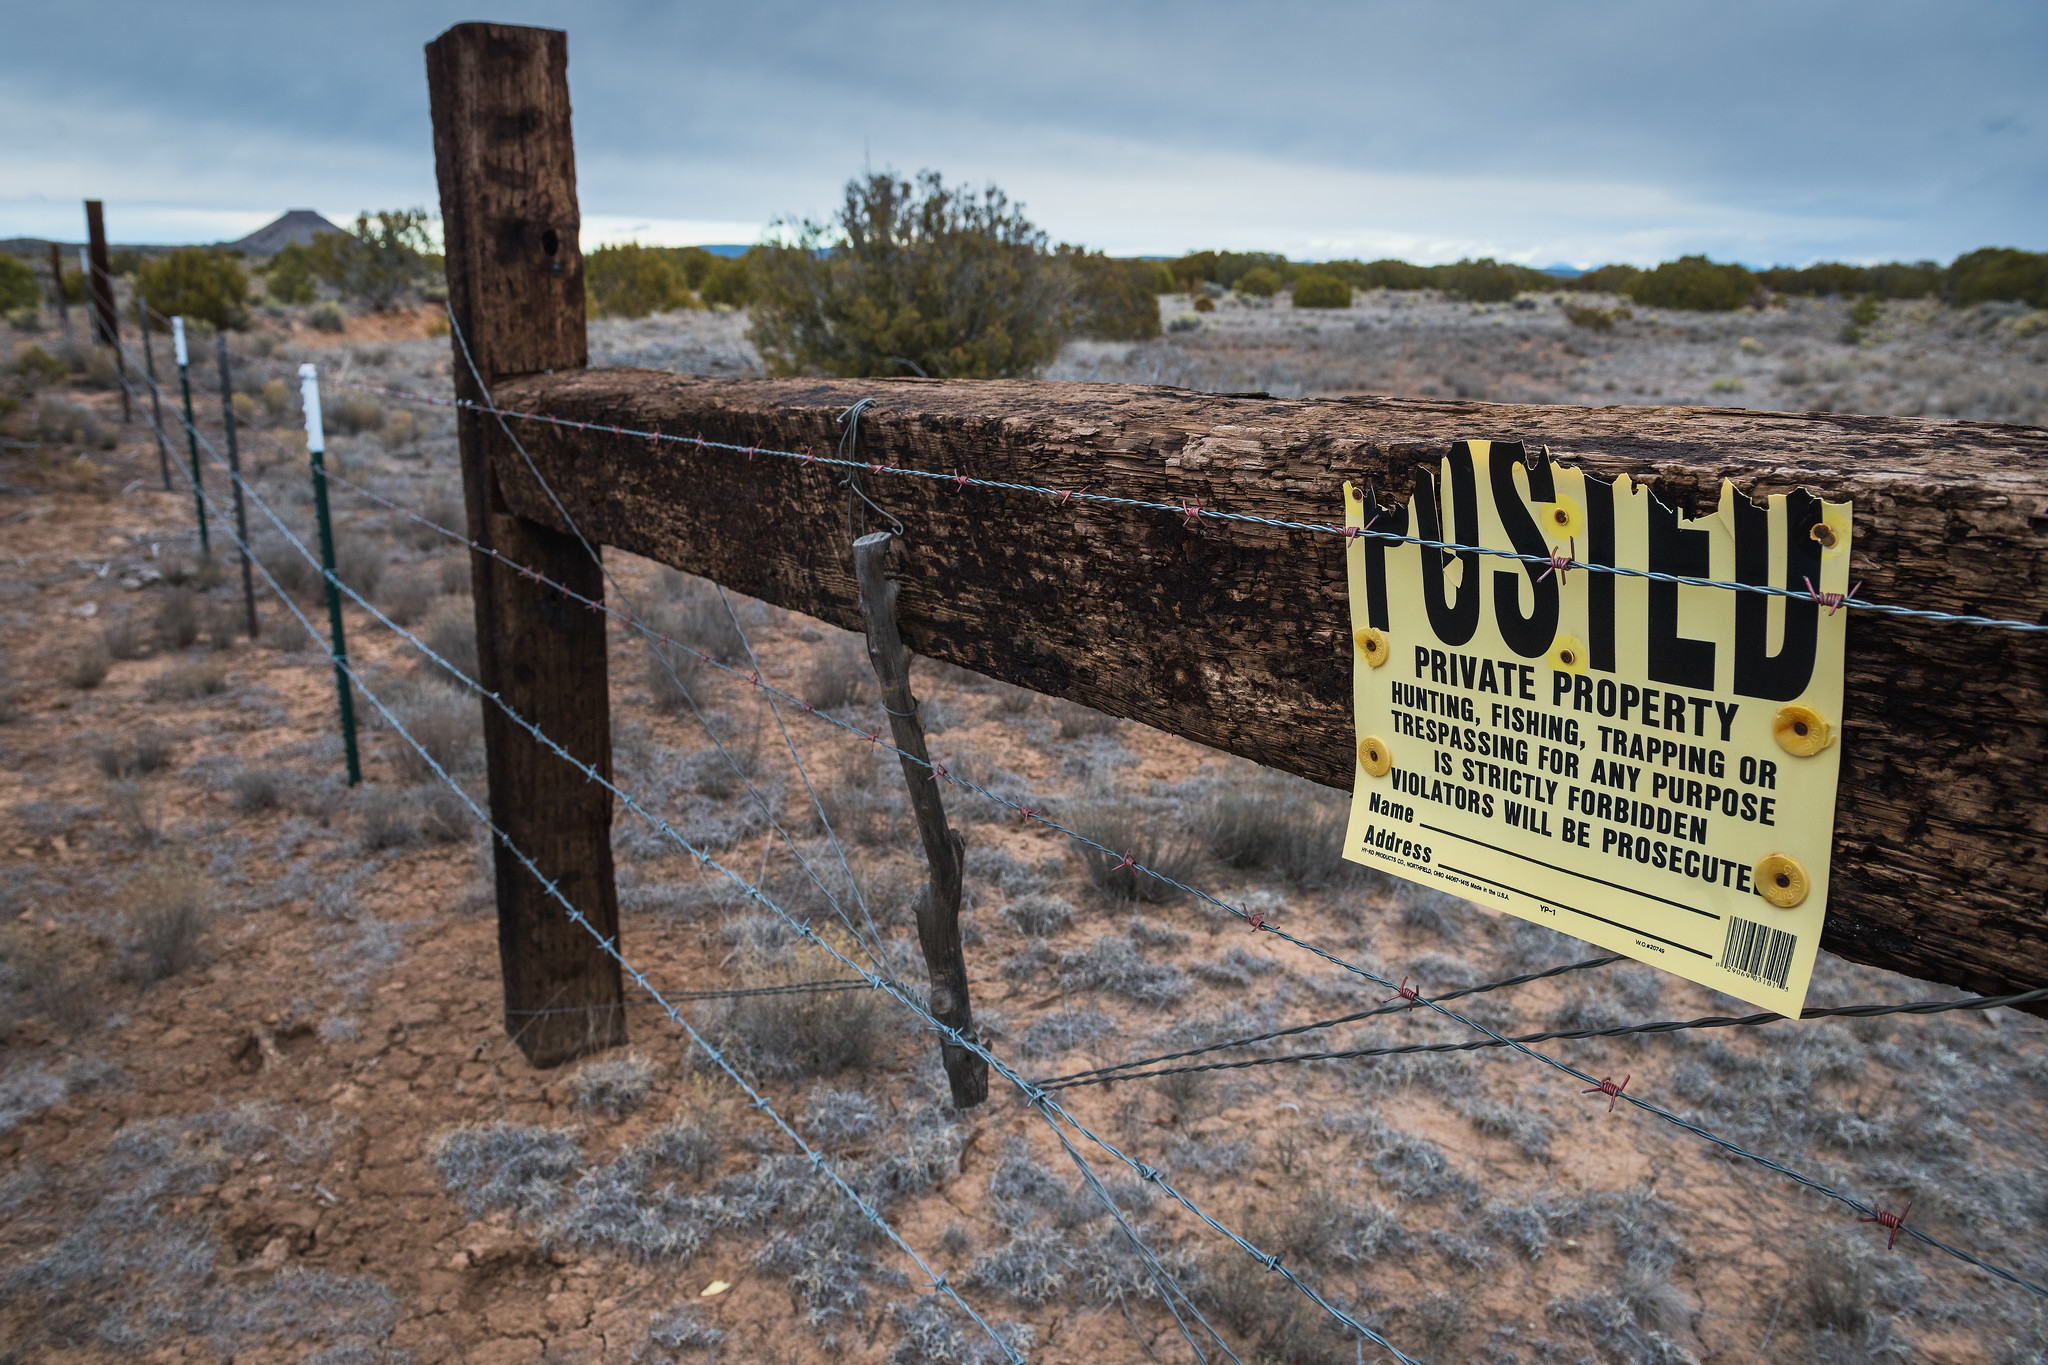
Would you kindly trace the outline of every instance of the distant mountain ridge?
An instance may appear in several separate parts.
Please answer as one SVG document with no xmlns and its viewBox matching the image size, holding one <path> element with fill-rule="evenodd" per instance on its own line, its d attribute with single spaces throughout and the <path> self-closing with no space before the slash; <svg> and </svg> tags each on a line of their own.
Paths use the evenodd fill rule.
<svg viewBox="0 0 2048 1365">
<path fill-rule="evenodd" d="M 319 235 L 345 232 L 312 209 L 290 209 L 274 221 L 238 240 L 219 244 L 227 249 L 237 249 L 252 255 L 272 255 L 289 245 L 308 245 Z"/>
</svg>

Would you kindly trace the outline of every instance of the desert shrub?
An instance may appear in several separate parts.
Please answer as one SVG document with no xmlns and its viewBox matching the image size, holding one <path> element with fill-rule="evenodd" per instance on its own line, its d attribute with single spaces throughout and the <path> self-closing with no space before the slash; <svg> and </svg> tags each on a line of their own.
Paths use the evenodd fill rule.
<svg viewBox="0 0 2048 1365">
<path fill-rule="evenodd" d="M 440 844 L 460 843 L 470 836 L 474 814 L 458 792 L 444 783 L 437 780 L 415 786 L 410 797 L 417 811 L 419 834 L 431 843 Z"/>
<path fill-rule="evenodd" d="M 806 669 L 802 690 L 803 699 L 815 707 L 834 710 L 848 706 L 858 699 L 871 675 L 871 664 L 859 639 L 850 635 L 838 635 L 813 654 Z"/>
<path fill-rule="evenodd" d="M 406 690 L 386 698 L 394 716 L 418 747 L 395 735 L 391 741 L 392 767 L 399 780 L 409 784 L 441 783 L 427 759 L 455 776 L 473 771 L 481 764 L 482 721 L 480 703 L 469 691 L 452 692 L 441 688 L 427 689 L 414 684 Z"/>
<path fill-rule="evenodd" d="M 628 1148 L 621 1156 L 635 1163 L 657 1168 L 674 1168 L 698 1180 L 717 1167 L 726 1149 L 725 1129 L 717 1110 L 711 1109 L 690 1120 L 676 1119 L 651 1132 Z"/>
<path fill-rule="evenodd" d="M 66 673 L 66 680 L 71 686 L 80 690 L 91 690 L 103 682 L 111 667 L 111 660 L 104 646 L 97 641 L 91 641 L 80 647 Z"/>
<path fill-rule="evenodd" d="M 1048 701 L 1048 708 L 1057 726 L 1060 739 L 1067 740 L 1114 731 L 1118 724 L 1117 718 L 1063 698 L 1053 698 Z"/>
<path fill-rule="evenodd" d="M 316 273 L 313 255 L 307 247 L 297 243 L 289 243 L 273 256 L 264 274 L 264 291 L 273 302 L 284 305 L 307 304 L 314 302 Z"/>
<path fill-rule="evenodd" d="M 587 293 L 596 316 L 635 318 L 695 305 L 686 276 L 663 252 L 632 243 L 599 247 L 583 255 Z"/>
<path fill-rule="evenodd" d="M 467 599 L 443 599 L 435 604 L 416 633 L 422 642 L 470 678 L 477 678 L 479 662 L 473 606 Z M 445 670 L 428 660 L 422 660 L 423 675 L 454 686 L 461 686 Z"/>
<path fill-rule="evenodd" d="M 1190 825 L 1218 859 L 1236 868 L 1272 867 L 1304 887 L 1316 887 L 1350 879 L 1350 865 L 1341 854 L 1348 811 L 1344 796 L 1290 775 L 1262 769 L 1248 780 L 1232 778 L 1219 782 L 1192 805 Z"/>
<path fill-rule="evenodd" d="M 870 846 L 886 844 L 899 837 L 907 818 L 900 771 L 894 762 L 876 762 L 870 753 L 842 750 L 837 767 L 823 772 L 811 770 L 824 818 L 839 838 Z"/>
<path fill-rule="evenodd" d="M 26 981 L 32 1007 L 60 1032 L 71 1037 L 83 1032 L 100 1018 L 104 981 L 102 969 L 95 960 L 53 947 L 46 947 L 17 955 L 10 964 L 19 980 Z"/>
<path fill-rule="evenodd" d="M 1115 258 L 1062 245 L 1054 254 L 1070 274 L 1073 303 L 1069 326 L 1074 334 L 1101 340 L 1143 341 L 1160 336 L 1159 310 L 1155 288 L 1155 263 Z"/>
<path fill-rule="evenodd" d="M 39 304 L 42 291 L 40 280 L 33 268 L 11 255 L 0 254 L 0 314 L 35 307 Z"/>
<path fill-rule="evenodd" d="M 466 1124 L 439 1134 L 429 1145 L 428 1156 L 450 1192 L 459 1195 L 473 1216 L 498 1208 L 509 1208 L 519 1213 L 542 1213 L 561 1197 L 561 1181 L 575 1171 L 583 1159 L 574 1130 L 543 1128 L 500 1122 Z"/>
<path fill-rule="evenodd" d="M 1059 957 L 1057 982 L 1067 990 L 1091 989 L 1118 995 L 1137 1003 L 1157 1007 L 1173 1003 L 1185 996 L 1189 983 L 1179 968 L 1170 963 L 1147 961 L 1130 937 L 1101 935 L 1085 948 Z"/>
<path fill-rule="evenodd" d="M 759 258 L 760 248 L 753 248 L 740 258 L 714 257 L 706 268 L 698 289 L 702 301 L 707 304 L 738 308 L 746 307 L 755 300 L 758 290 L 755 273 L 755 263 Z"/>
<path fill-rule="evenodd" d="M 100 640 L 110 657 L 120 660 L 132 660 L 142 657 L 149 650 L 149 639 L 136 625 L 131 616 L 124 615 L 117 620 L 109 622 L 100 632 Z"/>
<path fill-rule="evenodd" d="M 652 1094 L 655 1080 L 655 1066 L 651 1060 L 637 1053 L 630 1052 L 623 1056 L 585 1063 L 567 1082 L 567 1094 L 576 1108 L 599 1111 L 616 1118 L 641 1107 Z"/>
<path fill-rule="evenodd" d="M 428 285 L 436 271 L 437 259 L 429 255 L 432 247 L 431 217 L 421 208 L 359 213 L 348 233 L 320 233 L 306 248 L 320 277 L 344 296 L 378 310 L 389 308 Z"/>
<path fill-rule="evenodd" d="M 1171 882 L 1187 883 L 1199 867 L 1200 851 L 1192 838 L 1180 830 L 1163 830 L 1135 817 L 1128 807 L 1109 801 L 1084 804 L 1069 812 L 1069 827 L 1102 847 L 1078 846 L 1090 882 L 1107 900 L 1170 903 L 1185 894 Z"/>
<path fill-rule="evenodd" d="M 122 779 L 151 774 L 168 766 L 171 756 L 171 739 L 163 732 L 151 727 L 140 730 L 131 738 L 103 741 L 94 751 L 95 761 L 103 775 L 111 779 Z"/>
<path fill-rule="evenodd" d="M 980 194 L 945 185 L 941 174 L 927 170 L 913 183 L 884 172 L 850 180 L 837 223 L 789 223 L 791 241 L 765 249 L 759 263 L 759 296 L 750 335 L 772 374 L 822 373 L 842 377 L 920 373 L 928 376 L 985 378 L 1034 374 L 1055 357 L 1067 323 L 1069 275 L 1046 249 L 1046 237 L 993 185 Z"/>
<path fill-rule="evenodd" d="M 1755 276 L 1740 264 L 1715 264 L 1702 254 L 1665 262 L 1629 281 L 1624 292 L 1636 302 L 1649 306 L 1692 311 L 1732 311 L 1745 305 L 1755 296 L 1759 285 Z"/>
<path fill-rule="evenodd" d="M 362 821 L 362 847 L 375 851 L 406 847 L 412 842 L 417 833 L 408 804 L 400 793 L 384 787 L 364 787 L 354 801 Z"/>
<path fill-rule="evenodd" d="M 211 889 L 199 871 L 181 862 L 167 860 L 145 868 L 128 883 L 130 910 L 130 949 L 142 981 L 160 981 L 183 973 L 200 960 L 200 942 L 211 913 Z"/>
<path fill-rule="evenodd" d="M 858 1090 L 822 1085 L 814 1088 L 806 1097 L 799 1127 L 803 1133 L 814 1141 L 834 1146 L 842 1146 L 862 1141 L 875 1133 L 881 1125 L 881 1112 L 870 1097 Z"/>
<path fill-rule="evenodd" d="M 2048 308 L 2048 253 L 2031 252 L 2010 248 L 1984 248 L 1958 257 L 1947 270 L 1948 282 L 1954 304 L 1967 307 L 1981 302 L 2002 301 L 2025 302 L 2036 308 Z"/>
<path fill-rule="evenodd" d="M 687 709 L 685 689 L 692 686 L 703 665 L 697 654 L 707 654 L 717 661 L 736 666 L 744 664 L 748 656 L 745 638 L 716 586 L 702 579 L 671 573 L 664 576 L 663 598 L 644 614 L 648 627 L 674 644 L 648 640 L 642 674 L 655 706 L 672 712 Z"/>
<path fill-rule="evenodd" d="M 316 305 L 307 316 L 307 324 L 316 330 L 338 334 L 345 332 L 347 325 L 347 314 L 340 304 L 330 300 Z"/>
<path fill-rule="evenodd" d="M 1004 916 L 1013 927 L 1028 937 L 1042 938 L 1065 929 L 1072 922 L 1074 907 L 1065 899 L 1043 892 L 1029 892 L 1014 899 L 1005 907 Z"/>
<path fill-rule="evenodd" d="M 1617 321 L 1632 319 L 1632 310 L 1625 307 L 1610 309 L 1571 305 L 1564 310 L 1572 325 L 1602 332 L 1611 332 Z"/>
<path fill-rule="evenodd" d="M 386 420 L 386 410 L 374 397 L 350 393 L 340 393 L 324 397 L 322 405 L 323 422 L 328 431 L 352 435 L 380 429 Z"/>
<path fill-rule="evenodd" d="M 37 403 L 34 424 L 35 432 L 40 439 L 49 443 L 68 443 L 91 448 L 113 448 L 115 439 L 90 408 L 70 400 L 52 395 L 44 397 Z"/>
<path fill-rule="evenodd" d="M 1436 286 L 1457 298 L 1478 302 L 1505 302 L 1525 291 L 1540 291 L 1555 287 L 1554 278 L 1527 267 L 1498 262 L 1491 258 L 1463 259 L 1453 264 L 1435 268 Z"/>
<path fill-rule="evenodd" d="M 149 681 L 147 689 L 150 697 L 155 700 L 196 701 L 218 695 L 226 690 L 227 674 L 225 665 L 215 660 L 203 659 L 174 666 L 158 674 Z"/>
<path fill-rule="evenodd" d="M 1623 264 L 1612 264 L 1591 270 L 1571 279 L 1557 281 L 1559 286 L 1573 291 L 1618 294 L 1626 294 L 1630 283 L 1643 274 L 1639 267 Z"/>
<path fill-rule="evenodd" d="M 196 642 L 201 631 L 197 599 L 191 591 L 183 588 L 172 588 L 164 594 L 155 614 L 155 629 L 158 640 L 165 648 L 176 649 L 186 648 Z"/>
<path fill-rule="evenodd" d="M 176 249 L 140 265 L 135 274 L 135 289 L 149 300 L 150 309 L 166 317 L 181 316 L 202 321 L 220 330 L 239 330 L 247 327 L 249 280 L 239 262 L 223 251 L 198 247 Z M 161 330 L 169 324 L 156 323 Z"/>
<path fill-rule="evenodd" d="M 1261 298 L 1268 298 L 1279 292 L 1284 282 L 1280 274 L 1270 267 L 1256 266 L 1249 270 L 1237 281 L 1236 288 L 1239 292 Z"/>
<path fill-rule="evenodd" d="M 33 386 L 58 384 L 70 376 L 70 366 L 39 346 L 30 346 L 19 352 L 15 362 L 15 373 L 25 379 Z M 12 259 L 0 255 L 0 260 Z"/>
<path fill-rule="evenodd" d="M 1196 297 L 1193 302 L 1193 309 L 1197 314 L 1215 312 L 1216 304 L 1214 299 L 1205 294 Z"/>
<path fill-rule="evenodd" d="M 411 626 L 426 615 L 439 596 L 439 589 L 432 566 L 394 574 L 384 584 L 380 604 L 385 613 L 400 625 Z"/>
<path fill-rule="evenodd" d="M 139 782 L 124 780 L 111 783 L 107 792 L 105 811 L 129 841 L 140 846 L 150 846 L 156 843 L 160 834 L 159 806 L 150 791 Z"/>
<path fill-rule="evenodd" d="M 661 1315 L 649 1329 L 649 1340 L 670 1350 L 715 1347 L 724 1340 L 726 1334 L 722 1329 L 701 1320 L 697 1304 L 684 1303 Z"/>
<path fill-rule="evenodd" d="M 243 603 L 227 596 L 209 596 L 201 599 L 204 632 L 209 645 L 216 650 L 231 649 L 244 627 L 245 611 Z"/>
<path fill-rule="evenodd" d="M 233 795 L 238 812 L 245 815 L 254 815 L 276 808 L 280 803 L 284 790 L 284 776 L 274 769 L 262 768 L 257 769 L 243 768 L 231 778 L 229 788 Z"/>
<path fill-rule="evenodd" d="M 787 1077 L 819 1076 L 848 1068 L 867 1068 L 881 1045 L 883 1020 L 875 993 L 863 990 L 836 990 L 738 998 L 730 1001 L 716 1022 L 716 1031 L 766 1074 Z M 750 965 L 749 984 L 770 985 L 815 982 L 844 976 L 846 970 L 825 951 L 805 941 L 788 945 L 771 959 Z"/>
<path fill-rule="evenodd" d="M 1351 285 L 1334 275 L 1323 273 L 1304 273 L 1296 278 L 1292 297 L 1295 308 L 1337 309 L 1350 308 L 1352 300 Z"/>
</svg>

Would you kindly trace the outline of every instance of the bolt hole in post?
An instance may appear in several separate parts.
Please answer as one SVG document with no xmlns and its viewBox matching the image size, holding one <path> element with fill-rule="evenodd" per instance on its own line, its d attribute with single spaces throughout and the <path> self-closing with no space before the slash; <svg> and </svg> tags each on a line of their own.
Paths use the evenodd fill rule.
<svg viewBox="0 0 2048 1365">
<path fill-rule="evenodd" d="M 909 679 L 910 656 L 901 641 L 896 612 L 898 585 L 885 576 L 891 532 L 876 532 L 856 539 L 853 549 L 869 655 L 879 680 L 895 743 L 902 752 L 901 765 L 930 869 L 929 881 L 914 905 L 918 933 L 929 976 L 931 1014 L 964 1035 L 972 1036 L 972 1013 L 959 922 L 964 862 L 964 838 L 947 825 L 939 779 L 943 770 L 931 764 Z M 940 1047 L 956 1108 L 966 1109 L 987 1099 L 988 1061 L 964 1047 L 946 1040 Z"/>
<path fill-rule="evenodd" d="M 331 636 L 332 648 L 344 743 L 348 785 L 360 784 L 361 773 L 340 596 L 335 579 L 335 552 L 328 498 L 324 451 L 324 432 L 316 367 L 310 363 L 300 365 L 302 397 Z"/>
</svg>

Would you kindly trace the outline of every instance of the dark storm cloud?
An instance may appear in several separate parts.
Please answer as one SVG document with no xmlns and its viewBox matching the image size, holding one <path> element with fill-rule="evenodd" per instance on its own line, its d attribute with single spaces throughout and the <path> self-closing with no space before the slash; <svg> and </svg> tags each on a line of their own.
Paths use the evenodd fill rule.
<svg viewBox="0 0 2048 1365">
<path fill-rule="evenodd" d="M 506 6 L 491 17 L 568 27 L 584 207 L 594 235 L 751 231 L 777 215 L 828 212 L 841 182 L 865 163 L 999 181 L 1057 235 L 1123 250 L 1268 245 L 1302 255 L 1389 251 L 1432 258 L 1484 250 L 1531 260 L 1645 258 L 1698 249 L 1755 261 L 1827 255 L 1946 255 L 1991 241 L 2039 246 L 2048 192 L 2048 96 L 2035 71 L 2048 44 L 2048 9 L 2012 4 L 1278 6 L 1102 4 L 1010 6 Z M 332 212 L 433 199 L 421 44 L 469 12 L 434 3 L 323 7 L 90 5 L 18 13 L 0 65 L 6 140 L 0 232 L 65 230 L 84 192 L 163 235 L 218 236 L 214 223 L 308 201 Z"/>
</svg>

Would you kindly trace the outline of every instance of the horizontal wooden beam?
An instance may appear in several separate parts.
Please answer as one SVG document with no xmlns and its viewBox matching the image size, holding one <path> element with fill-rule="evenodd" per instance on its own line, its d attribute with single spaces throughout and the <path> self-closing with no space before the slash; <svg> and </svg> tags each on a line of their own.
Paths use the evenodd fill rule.
<svg viewBox="0 0 2048 1365">
<path fill-rule="evenodd" d="M 1289 401 L 1142 387 L 1049 382 L 713 380 L 631 369 L 530 376 L 500 387 L 503 407 L 785 450 L 837 448 L 837 415 L 864 397 L 857 449 L 861 461 L 1312 522 L 1340 521 L 1340 485 L 1348 478 L 1404 501 L 1419 463 L 1434 463 L 1459 438 L 1523 441 L 1606 478 L 1626 472 L 1690 514 L 1711 506 L 1725 477 L 1755 495 L 1803 486 L 1856 507 L 1855 577 L 1869 599 L 2029 621 L 2048 620 L 2048 430 L 1971 423 L 1702 409 L 1546 407 L 1381 399 Z M 900 568 L 902 634 L 916 652 L 1162 729 L 1345 790 L 1355 763 L 1342 538 L 904 477 L 864 474 L 865 495 L 901 522 L 915 551 Z M 1855 613 L 1849 625 L 1843 761 L 1826 947 L 1848 958 L 1983 992 L 2025 989 L 2048 983 L 2048 805 L 2041 764 L 2048 713 L 2048 637 Z M 843 476 L 825 467 L 517 421 L 514 428 L 572 514 L 592 537 L 850 629 L 860 629 Z M 557 521 L 547 497 L 517 461 L 496 471 L 512 507 L 535 521 Z"/>
</svg>

